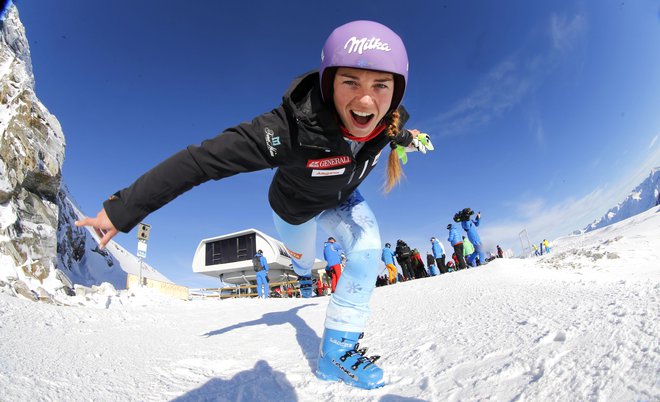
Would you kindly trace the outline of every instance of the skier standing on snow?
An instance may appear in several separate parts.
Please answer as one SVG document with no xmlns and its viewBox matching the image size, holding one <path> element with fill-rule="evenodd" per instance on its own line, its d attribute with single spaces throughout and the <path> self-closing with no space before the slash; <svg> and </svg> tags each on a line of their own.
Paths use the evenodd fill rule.
<svg viewBox="0 0 660 402">
<path fill-rule="evenodd" d="M 268 298 L 270 291 L 268 281 L 268 266 L 267 261 L 263 254 L 262 250 L 258 250 L 254 257 L 254 258 L 259 265 L 255 264 L 255 270 L 257 270 L 255 274 L 256 278 L 258 298 Z"/>
<path fill-rule="evenodd" d="M 397 282 L 397 270 L 394 261 L 394 257 L 395 253 L 391 248 L 391 243 L 386 243 L 382 251 L 381 259 L 385 265 L 388 271 L 389 280 L 389 284 L 393 284 Z"/>
<path fill-rule="evenodd" d="M 411 258 L 412 256 L 412 252 L 409 246 L 403 240 L 399 239 L 395 250 L 395 254 L 398 262 L 402 270 L 403 275 L 406 280 L 410 280 L 414 279 L 414 275 L 413 271 Z"/>
<path fill-rule="evenodd" d="M 462 236 L 463 246 L 464 251 L 463 252 L 463 257 L 466 262 L 468 267 L 475 267 L 477 266 L 476 262 L 477 254 L 473 245 L 470 240 L 466 236 Z"/>
<path fill-rule="evenodd" d="M 486 263 L 485 255 L 483 251 L 483 248 L 481 240 L 476 228 L 480 225 L 480 212 L 478 212 L 474 221 L 470 220 L 469 215 L 466 217 L 468 218 L 460 222 L 462 227 L 466 232 L 467 236 L 470 241 L 474 246 L 476 255 L 479 259 L 478 265 L 482 265 Z M 470 209 L 470 215 L 472 212 Z"/>
<path fill-rule="evenodd" d="M 397 149 L 418 150 L 424 153 L 432 147 L 426 134 L 402 128 L 408 117 L 401 104 L 408 76 L 408 59 L 404 45 L 398 35 L 385 26 L 371 21 L 355 21 L 335 28 L 322 49 L 320 69 L 297 78 L 284 96 L 280 106 L 198 145 L 189 146 L 149 171 L 128 187 L 112 195 L 95 218 L 86 218 L 76 223 L 94 227 L 104 247 L 119 231 L 128 232 L 149 214 L 195 186 L 212 179 L 217 180 L 239 173 L 277 167 L 270 187 L 269 199 L 276 228 L 292 259 L 294 271 L 300 276 L 301 294 L 305 297 L 312 297 L 311 271 L 314 262 L 317 230 L 319 226 L 336 238 L 346 251 L 347 265 L 329 302 L 316 373 L 319 378 L 331 381 L 343 381 L 352 386 L 370 389 L 384 385 L 382 369 L 375 364 L 377 357 L 366 357 L 364 349 L 358 349 L 358 339 L 362 337 L 369 312 L 369 301 L 378 275 L 381 240 L 377 222 L 369 206 L 357 188 L 373 169 L 383 148 L 390 146 L 385 192 L 390 190 L 401 180 L 402 172 Z"/>
<path fill-rule="evenodd" d="M 418 249 L 414 248 L 412 251 L 412 255 L 411 259 L 414 273 L 416 279 L 424 278 L 429 276 L 429 273 L 427 271 Z"/>
<path fill-rule="evenodd" d="M 445 265 L 445 260 L 446 256 L 445 252 L 444 247 L 440 241 L 433 236 L 430 240 L 432 247 L 432 252 L 436 262 L 439 270 L 441 274 L 447 273 L 447 269 Z"/>
<path fill-rule="evenodd" d="M 464 252 L 463 247 L 464 247 L 461 236 L 459 235 L 458 231 L 452 224 L 448 224 L 447 228 L 449 231 L 449 235 L 448 240 L 454 249 L 454 253 L 453 257 L 456 257 L 455 266 L 456 270 L 461 270 L 466 268 L 466 264 L 463 256 Z"/>
<path fill-rule="evenodd" d="M 331 277 L 331 290 L 334 294 L 338 282 L 342 272 L 342 261 L 344 254 L 342 247 L 338 245 L 333 237 L 329 237 L 324 246 L 324 257 L 327 263 L 328 267 L 326 271 L 329 269 Z"/>
</svg>

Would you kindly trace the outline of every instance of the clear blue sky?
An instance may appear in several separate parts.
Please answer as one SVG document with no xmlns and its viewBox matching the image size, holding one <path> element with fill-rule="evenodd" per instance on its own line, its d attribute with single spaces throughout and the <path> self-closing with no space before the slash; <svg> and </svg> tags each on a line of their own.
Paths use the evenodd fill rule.
<svg viewBox="0 0 660 402">
<path fill-rule="evenodd" d="M 660 160 L 660 7 L 656 1 L 478 1 L 402 2 L 382 1 L 190 2 L 146 0 L 131 2 L 72 0 L 33 0 L 16 2 L 30 43 L 37 95 L 60 122 L 67 140 L 64 181 L 86 214 L 95 216 L 105 198 L 172 153 L 277 106 L 292 78 L 318 66 L 321 46 L 334 27 L 354 19 L 373 19 L 392 27 L 406 43 L 410 61 L 410 80 L 404 101 L 412 117 L 407 127 L 430 133 L 437 151 L 425 156 L 411 155 L 404 184 L 385 197 L 380 193 L 385 164 L 376 169 L 360 188 L 378 217 L 384 242 L 404 239 L 425 253 L 431 235 L 446 239 L 446 225 L 457 210 L 468 207 L 482 212 L 481 236 L 490 248 L 497 244 L 520 252 L 519 232 L 526 228 L 532 241 L 552 239 L 582 227 L 622 200 Z M 201 239 L 252 227 L 276 236 L 266 195 L 272 171 L 262 171 L 202 185 L 145 219 L 153 226 L 147 261 L 175 282 L 191 286 L 213 286 L 218 282 L 191 273 L 192 254 Z M 135 232 L 115 239 L 135 253 Z"/>
</svg>

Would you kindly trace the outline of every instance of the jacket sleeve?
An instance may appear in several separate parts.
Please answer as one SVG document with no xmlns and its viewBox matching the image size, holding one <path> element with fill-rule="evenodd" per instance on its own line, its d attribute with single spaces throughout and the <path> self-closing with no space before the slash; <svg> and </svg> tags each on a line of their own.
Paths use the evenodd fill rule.
<svg viewBox="0 0 660 402">
<path fill-rule="evenodd" d="M 399 132 L 393 141 L 397 144 L 406 147 L 412 142 L 413 136 L 410 131 L 404 128 L 405 123 L 407 122 L 410 116 L 407 111 L 403 105 L 398 107 L 399 117 Z"/>
<path fill-rule="evenodd" d="M 110 220 L 117 229 L 127 233 L 150 213 L 158 209 L 190 189 L 211 179 L 217 180 L 240 173 L 276 167 L 282 164 L 286 159 L 291 147 L 289 132 L 289 120 L 282 106 L 270 112 L 259 116 L 253 120 L 228 129 L 214 138 L 205 141 L 198 145 L 191 145 L 162 162 L 144 174 L 128 187 L 115 193 L 110 199 L 104 202 L 104 207 Z"/>
</svg>

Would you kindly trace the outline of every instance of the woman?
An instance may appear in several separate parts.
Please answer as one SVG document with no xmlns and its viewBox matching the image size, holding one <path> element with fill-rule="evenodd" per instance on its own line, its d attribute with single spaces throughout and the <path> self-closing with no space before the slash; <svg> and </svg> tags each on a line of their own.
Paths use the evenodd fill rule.
<svg viewBox="0 0 660 402">
<path fill-rule="evenodd" d="M 191 188 L 211 179 L 216 180 L 239 173 L 277 167 L 268 193 L 275 225 L 292 258 L 293 266 L 300 279 L 303 296 L 311 296 L 311 270 L 314 263 L 317 227 L 321 227 L 335 238 L 345 251 L 347 259 L 346 267 L 329 303 L 316 374 L 320 379 L 345 382 L 353 386 L 369 389 L 384 385 L 382 370 L 374 363 L 378 357 L 367 357 L 357 348 L 369 314 L 368 303 L 379 271 L 380 235 L 375 217 L 357 188 L 375 166 L 384 147 L 388 145 L 392 148 L 388 162 L 388 177 L 384 190 L 389 191 L 401 178 L 402 173 L 395 149 L 401 146 L 425 151 L 426 134 L 401 129 L 408 116 L 400 105 L 405 89 L 408 72 L 407 54 L 401 39 L 387 27 L 371 21 L 355 21 L 336 28 L 326 41 L 321 56 L 320 71 L 308 73 L 294 80 L 280 107 L 230 129 L 198 146 L 190 146 L 169 158 L 142 176 L 130 186 L 114 194 L 95 218 L 86 218 L 75 224 L 93 226 L 101 238 L 101 248 L 119 231 L 128 232 L 149 214 Z"/>
</svg>

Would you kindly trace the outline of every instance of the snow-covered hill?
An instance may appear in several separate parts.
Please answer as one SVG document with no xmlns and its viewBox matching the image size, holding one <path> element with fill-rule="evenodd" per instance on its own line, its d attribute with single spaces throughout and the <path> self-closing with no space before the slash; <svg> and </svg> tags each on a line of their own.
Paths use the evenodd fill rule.
<svg viewBox="0 0 660 402">
<path fill-rule="evenodd" d="M 386 387 L 368 391 L 320 381 L 312 373 L 316 361 L 328 298 L 300 299 L 249 299 L 180 301 L 159 298 L 147 290 L 99 293 L 93 298 L 72 297 L 67 301 L 78 308 L 31 303 L 0 293 L 0 389 L 5 400 L 202 401 L 455 401 L 464 400 L 601 401 L 660 401 L 660 206 L 633 217 L 583 235 L 558 238 L 551 253 L 534 259 L 500 259 L 474 269 L 377 288 L 371 303 L 372 313 L 362 345 L 369 347 L 369 353 L 383 355 L 379 363 L 385 371 Z"/>
<path fill-rule="evenodd" d="M 626 199 L 611 209 L 603 216 L 593 222 L 583 229 L 583 232 L 592 231 L 623 220 L 647 210 L 652 207 L 660 204 L 660 167 L 656 167 L 651 172 L 648 177 L 629 194 Z"/>
</svg>

